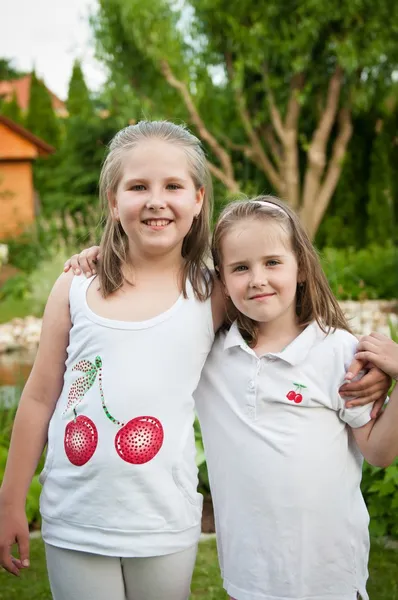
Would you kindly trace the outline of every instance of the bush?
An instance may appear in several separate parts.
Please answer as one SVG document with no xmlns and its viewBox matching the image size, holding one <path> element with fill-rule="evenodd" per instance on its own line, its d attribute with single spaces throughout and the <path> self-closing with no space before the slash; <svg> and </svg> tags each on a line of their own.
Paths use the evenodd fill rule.
<svg viewBox="0 0 398 600">
<path fill-rule="evenodd" d="M 371 518 L 370 525 L 370 531 L 372 536 L 390 536 L 398 539 L 398 458 L 392 465 L 385 469 L 376 468 L 366 463 L 364 465 L 362 483 L 362 490 L 368 509 Z"/>
<path fill-rule="evenodd" d="M 384 247 L 373 245 L 357 251 L 351 248 L 343 249 L 325 248 L 320 255 L 323 268 L 334 293 L 339 300 L 392 299 L 397 298 L 398 282 L 398 251 L 391 242 Z"/>
</svg>

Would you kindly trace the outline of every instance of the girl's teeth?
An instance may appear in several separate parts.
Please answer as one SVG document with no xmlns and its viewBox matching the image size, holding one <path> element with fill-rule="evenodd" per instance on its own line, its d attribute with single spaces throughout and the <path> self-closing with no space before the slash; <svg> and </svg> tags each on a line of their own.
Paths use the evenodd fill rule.
<svg viewBox="0 0 398 600">
<path fill-rule="evenodd" d="M 147 221 L 147 224 L 151 226 L 164 226 L 168 225 L 169 221 L 151 220 L 153 221 Z"/>
</svg>

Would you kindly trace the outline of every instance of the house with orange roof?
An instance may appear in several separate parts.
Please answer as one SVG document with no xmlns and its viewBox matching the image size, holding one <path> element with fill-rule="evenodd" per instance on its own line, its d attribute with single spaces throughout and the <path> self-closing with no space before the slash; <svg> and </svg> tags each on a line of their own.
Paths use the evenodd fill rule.
<svg viewBox="0 0 398 600">
<path fill-rule="evenodd" d="M 46 157 L 55 152 L 54 148 L 17 123 L 1 115 L 0 117 L 0 240 L 5 240 L 20 233 L 24 228 L 33 222 L 36 214 L 32 167 L 33 161 L 39 157 Z"/>
<path fill-rule="evenodd" d="M 6 81 L 0 81 L 0 100 L 4 100 L 7 102 L 11 101 L 15 93 L 15 95 L 18 105 L 23 113 L 26 113 L 28 109 L 30 100 L 30 94 L 32 75 L 28 74 L 20 78 Z M 64 102 L 47 88 L 49 94 L 51 98 L 53 110 L 60 117 L 67 117 L 68 113 Z"/>
</svg>

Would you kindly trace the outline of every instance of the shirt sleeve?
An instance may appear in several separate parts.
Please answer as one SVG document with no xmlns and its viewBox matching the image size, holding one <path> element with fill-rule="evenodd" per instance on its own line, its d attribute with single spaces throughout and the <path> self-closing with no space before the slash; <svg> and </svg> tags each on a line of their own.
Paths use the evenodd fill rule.
<svg viewBox="0 0 398 600">
<path fill-rule="evenodd" d="M 373 403 L 369 403 L 363 406 L 359 406 L 350 408 L 346 408 L 346 399 L 340 395 L 338 391 L 340 387 L 345 381 L 344 376 L 354 356 L 358 342 L 357 338 L 346 331 L 340 330 L 338 334 L 336 341 L 335 352 L 338 363 L 336 370 L 339 374 L 339 378 L 336 382 L 337 404 L 337 410 L 340 419 L 352 428 L 358 428 L 367 424 L 371 419 L 371 412 L 373 407 Z M 355 381 L 360 380 L 364 375 L 366 371 L 361 371 L 355 379 Z"/>
</svg>

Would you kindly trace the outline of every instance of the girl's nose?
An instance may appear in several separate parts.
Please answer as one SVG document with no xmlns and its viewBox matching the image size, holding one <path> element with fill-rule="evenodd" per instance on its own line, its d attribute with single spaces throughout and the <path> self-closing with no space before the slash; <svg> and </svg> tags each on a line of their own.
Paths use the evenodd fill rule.
<svg viewBox="0 0 398 600">
<path fill-rule="evenodd" d="M 268 282 L 266 274 L 262 271 L 255 271 L 257 272 L 252 272 L 252 276 L 250 281 L 250 285 L 253 287 L 261 287 L 266 286 Z"/>
<path fill-rule="evenodd" d="M 146 203 L 146 207 L 151 210 L 165 208 L 166 204 L 162 194 L 156 192 L 151 194 Z"/>
</svg>

